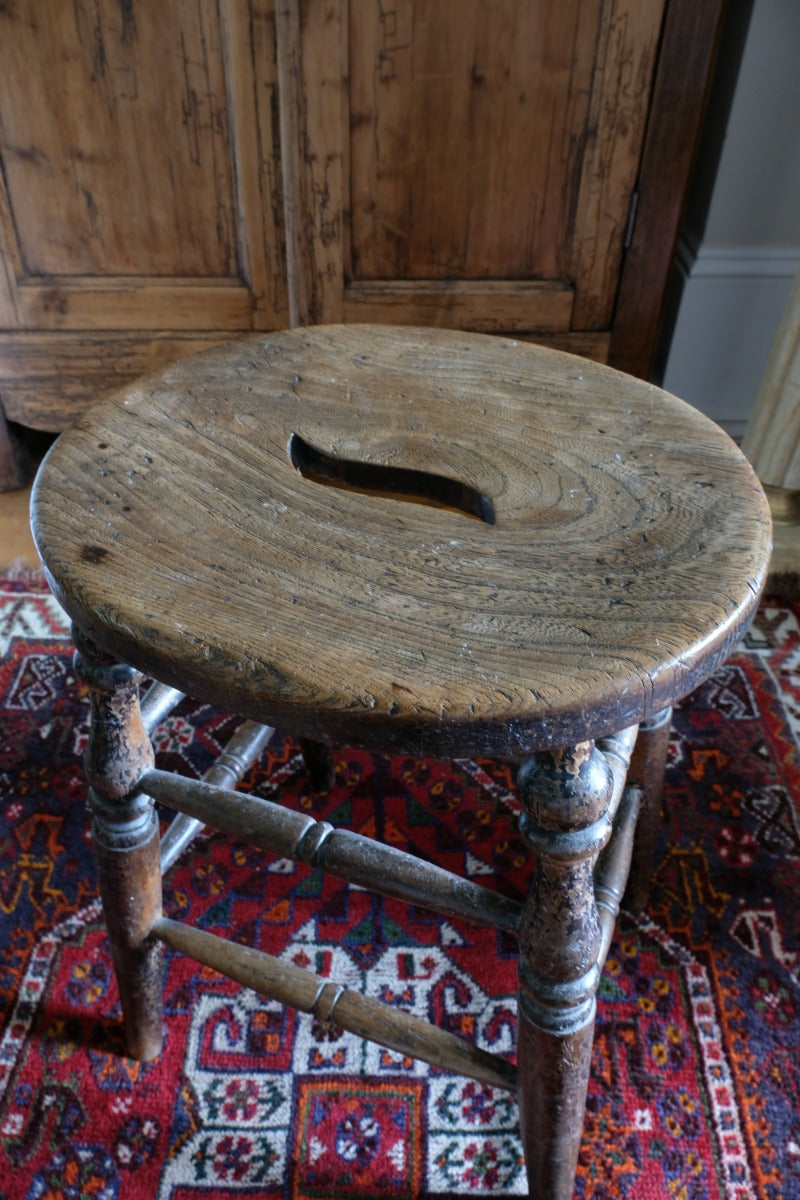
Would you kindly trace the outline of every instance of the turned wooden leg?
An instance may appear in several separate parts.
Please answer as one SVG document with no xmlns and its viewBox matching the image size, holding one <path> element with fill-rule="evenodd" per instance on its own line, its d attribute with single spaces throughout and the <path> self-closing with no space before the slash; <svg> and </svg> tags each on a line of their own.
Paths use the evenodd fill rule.
<svg viewBox="0 0 800 1200">
<path fill-rule="evenodd" d="M 582 1131 L 593 1038 L 601 931 L 594 897 L 593 871 L 597 856 L 612 832 L 607 813 L 613 783 L 607 762 L 591 741 L 570 749 L 545 752 L 526 762 L 520 770 L 521 833 L 536 855 L 534 875 L 520 926 L 520 966 L 518 1056 L 521 1121 L 530 1195 L 541 1200 L 568 1200 L 572 1195 Z"/>
<path fill-rule="evenodd" d="M 631 867 L 624 899 L 626 906 L 635 911 L 641 911 L 645 906 L 649 896 L 655 848 L 662 816 L 662 796 L 671 725 L 672 709 L 667 708 L 648 721 L 641 724 L 628 773 L 628 782 L 638 784 L 642 787 L 642 801 L 636 830 Z"/>
<path fill-rule="evenodd" d="M 128 1053 L 133 1058 L 148 1060 L 160 1053 L 162 1038 L 161 989 L 161 945 L 150 933 L 161 912 L 161 883 L 158 824 L 153 801 L 137 790 L 138 781 L 153 764 L 153 750 L 141 720 L 138 696 L 141 674 L 130 667 L 114 662 L 75 628 L 75 671 L 91 692 L 91 730 L 85 760 L 90 806 L 93 814 L 92 835 L 103 907 L 122 1007 Z"/>
<path fill-rule="evenodd" d="M 331 749 L 329 743 L 306 739 L 301 739 L 300 745 L 312 790 L 317 791 L 328 791 L 334 783 L 334 775 Z"/>
</svg>

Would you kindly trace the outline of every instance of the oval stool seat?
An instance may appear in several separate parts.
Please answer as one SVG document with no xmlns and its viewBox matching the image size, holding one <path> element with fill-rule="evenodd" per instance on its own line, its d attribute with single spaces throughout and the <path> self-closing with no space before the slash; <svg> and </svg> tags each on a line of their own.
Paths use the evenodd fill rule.
<svg viewBox="0 0 800 1200">
<path fill-rule="evenodd" d="M 587 712 L 596 736 L 641 721 L 690 691 L 729 652 L 753 610 L 768 561 L 769 518 L 760 487 L 744 457 L 717 426 L 671 395 L 595 364 L 527 344 L 456 332 L 332 326 L 251 338 L 194 358 L 117 393 L 77 421 L 50 454 L 33 505 L 35 536 L 53 587 L 66 610 L 103 648 L 180 689 L 303 734 L 442 755 L 489 753 L 512 757 L 584 737 Z M 458 507 L 458 495 L 485 507 L 484 514 Z"/>
<path fill-rule="evenodd" d="M 770 516 L 761 487 L 739 449 L 711 422 L 671 395 L 605 367 L 525 343 L 439 330 L 345 326 L 312 328 L 248 338 L 178 364 L 110 396 L 77 421 L 49 452 L 31 499 L 34 535 L 52 588 L 75 623 L 76 673 L 89 689 L 92 719 L 86 758 L 94 853 L 130 1055 L 152 1059 L 162 1047 L 161 948 L 166 944 L 264 994 L 397 1052 L 517 1093 L 530 1192 L 540 1200 L 572 1197 L 590 1065 L 598 983 L 624 894 L 635 907 L 644 904 L 659 821 L 671 706 L 713 671 L 748 627 L 765 581 L 770 549 Z M 286 960 L 164 916 L 162 876 L 204 823 L 255 847 L 450 917 L 487 924 L 519 940 L 517 1062 Z M 329 770 L 328 741 L 438 757 L 492 755 L 519 761 L 520 835 L 534 859 L 525 903 L 396 848 L 235 787 L 277 726 L 300 737 L 311 786 Z M 202 781 L 158 770 L 149 734 L 185 693 L 246 718 Z M 178 812 L 162 841 L 155 800 Z M 140 703 L 144 674 L 157 681 Z"/>
</svg>

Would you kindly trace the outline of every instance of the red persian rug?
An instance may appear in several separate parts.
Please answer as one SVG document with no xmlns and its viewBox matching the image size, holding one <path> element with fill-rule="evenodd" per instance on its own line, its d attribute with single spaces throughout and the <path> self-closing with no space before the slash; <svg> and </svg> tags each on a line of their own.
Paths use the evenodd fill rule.
<svg viewBox="0 0 800 1200">
<path fill-rule="evenodd" d="M 86 736 L 87 701 L 76 688 L 65 618 L 46 590 L 8 581 L 0 584 L 0 794 L 3 829 L 0 871 L 0 985 L 4 1015 L 0 1043 L 0 1194 L 1 1200 L 204 1200 L 245 1197 L 314 1198 L 504 1196 L 526 1193 L 514 1097 L 381 1050 L 281 1008 L 171 954 L 165 965 L 166 1043 L 158 1062 L 139 1065 L 122 1055 L 118 999 L 102 928 L 84 812 L 80 759 Z M 586 1126 L 575 1195 L 596 1200 L 787 1200 L 800 1194 L 800 608 L 777 600 L 765 602 L 747 642 L 722 670 L 675 713 L 660 855 L 646 914 L 622 917 L 602 984 Z M 509 939 L 321 878 L 319 873 L 204 834 L 171 872 L 168 910 L 207 929 L 230 932 L 297 963 L 428 1017 L 502 1054 L 514 1054 L 515 950 Z M 312 791 L 296 744 L 284 736 L 271 747 L 245 783 L 283 803 L 420 853 L 516 897 L 524 892 L 528 859 L 518 836 L 511 770 L 485 761 L 442 763 L 336 751 L 336 784 L 327 794 Z M 232 718 L 186 701 L 155 735 L 161 764 L 194 776 L 202 772 L 234 728 Z"/>
</svg>

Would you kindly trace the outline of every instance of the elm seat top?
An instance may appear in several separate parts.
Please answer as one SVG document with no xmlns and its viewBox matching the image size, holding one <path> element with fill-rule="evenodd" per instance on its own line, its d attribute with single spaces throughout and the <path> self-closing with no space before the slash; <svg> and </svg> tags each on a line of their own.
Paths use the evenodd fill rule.
<svg viewBox="0 0 800 1200">
<path fill-rule="evenodd" d="M 40 470 L 31 503 L 34 534 L 48 577 L 67 613 L 105 650 L 196 697 L 294 732 L 415 753 L 523 755 L 539 747 L 573 743 L 639 722 L 684 695 L 721 662 L 747 626 L 766 578 L 771 526 L 763 491 L 741 452 L 713 422 L 658 388 L 582 359 L 511 340 L 449 331 L 333 325 L 250 337 L 186 360 L 111 395 L 83 416 L 57 442 Z"/>
</svg>

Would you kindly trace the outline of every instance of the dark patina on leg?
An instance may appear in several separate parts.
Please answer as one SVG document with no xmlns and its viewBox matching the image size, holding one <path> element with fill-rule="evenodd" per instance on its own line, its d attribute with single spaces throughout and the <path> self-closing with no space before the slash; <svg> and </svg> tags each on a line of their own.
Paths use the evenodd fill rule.
<svg viewBox="0 0 800 1200">
<path fill-rule="evenodd" d="M 667 708 L 640 725 L 628 775 L 629 782 L 640 785 L 642 792 L 642 799 L 634 842 L 630 873 L 624 899 L 626 906 L 634 911 L 641 911 L 646 905 L 651 884 L 654 855 L 662 814 L 662 797 L 671 726 L 672 708 Z"/>
<path fill-rule="evenodd" d="M 138 690 L 142 675 L 131 667 L 115 662 L 75 628 L 75 672 L 91 691 L 91 727 L 85 762 L 92 816 L 92 836 L 104 913 L 123 1012 L 128 1054 L 135 1059 L 148 1060 L 160 1053 L 162 1038 L 161 988 L 161 945 L 150 933 L 161 912 L 161 882 L 158 823 L 153 801 L 138 790 L 137 784 L 154 762 L 153 748 L 141 721 Z"/>
<path fill-rule="evenodd" d="M 535 871 L 520 928 L 519 1046 L 518 1051 L 521 1122 L 531 1196 L 550 1200 L 570 1200 L 581 1139 L 593 1039 L 601 934 L 592 880 L 596 858 L 612 832 L 607 813 L 612 791 L 610 766 L 592 741 L 571 748 L 544 752 L 522 765 L 518 782 L 523 811 L 519 826 L 526 841 L 536 853 Z"/>
</svg>

